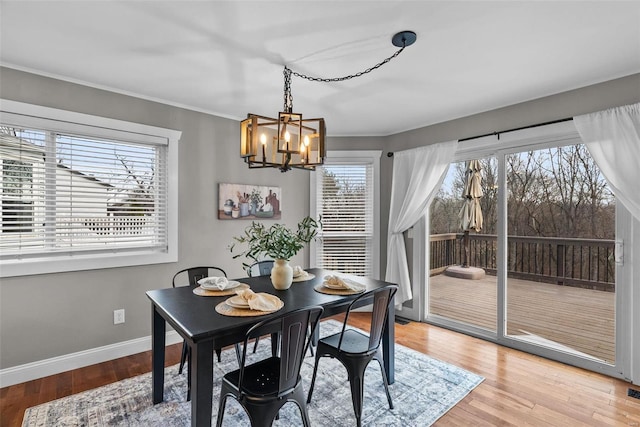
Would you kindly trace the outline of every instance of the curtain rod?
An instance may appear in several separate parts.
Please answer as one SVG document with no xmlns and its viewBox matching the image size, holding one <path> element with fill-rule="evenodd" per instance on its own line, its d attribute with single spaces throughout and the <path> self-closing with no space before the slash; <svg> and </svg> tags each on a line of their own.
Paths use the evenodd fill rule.
<svg viewBox="0 0 640 427">
<path fill-rule="evenodd" d="M 457 140 L 460 142 L 472 140 L 494 135 L 496 135 L 499 141 L 500 134 L 538 127 L 548 125 L 569 121 L 573 120 L 573 116 L 568 118 L 565 118 L 531 125 L 494 132 L 484 134 L 470 137 L 464 138 Z M 388 152 L 387 155 L 389 157 L 393 157 L 394 152 Z"/>
<path fill-rule="evenodd" d="M 458 140 L 459 142 L 477 139 L 488 136 L 497 135 L 498 139 L 499 139 L 500 134 L 512 132 L 521 130 L 543 126 L 564 122 L 573 120 L 573 116 L 568 118 L 565 118 L 546 122 L 515 128 L 484 134 L 471 137 L 463 138 Z"/>
</svg>

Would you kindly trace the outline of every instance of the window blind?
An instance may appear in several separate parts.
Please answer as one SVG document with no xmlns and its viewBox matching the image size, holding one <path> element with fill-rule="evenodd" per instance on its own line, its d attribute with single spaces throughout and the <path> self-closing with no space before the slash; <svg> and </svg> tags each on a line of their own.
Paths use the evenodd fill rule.
<svg viewBox="0 0 640 427">
<path fill-rule="evenodd" d="M 322 217 L 322 228 L 319 233 L 320 240 L 316 252 L 316 266 L 345 273 L 363 276 L 372 276 L 374 220 L 373 168 L 372 164 L 340 164 L 338 165 L 326 165 L 318 169 L 319 175 L 316 184 L 316 199 L 317 213 Z"/>
<path fill-rule="evenodd" d="M 167 146 L 93 137 L 44 129 L 33 129 L 3 124 L 0 130 L 0 155 L 2 170 L 0 192 L 2 199 L 0 250 L 3 259 L 77 252 L 120 252 L 140 249 L 167 250 Z"/>
</svg>

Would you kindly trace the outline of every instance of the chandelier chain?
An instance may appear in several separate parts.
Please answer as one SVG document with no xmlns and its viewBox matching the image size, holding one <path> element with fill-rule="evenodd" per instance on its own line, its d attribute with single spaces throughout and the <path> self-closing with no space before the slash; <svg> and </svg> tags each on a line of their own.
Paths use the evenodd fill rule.
<svg viewBox="0 0 640 427">
<path fill-rule="evenodd" d="M 283 73 L 284 75 L 284 112 L 293 112 L 293 99 L 291 91 L 291 77 L 292 71 L 285 66 Z"/>
<path fill-rule="evenodd" d="M 389 62 L 400 54 L 404 50 L 406 46 L 403 46 L 391 56 L 386 58 L 382 61 L 371 67 L 370 67 L 363 71 L 357 72 L 357 73 L 341 77 L 327 78 L 308 76 L 304 74 L 292 71 L 285 66 L 285 92 L 286 90 L 286 80 L 287 70 L 289 70 L 289 80 L 290 78 L 290 73 L 296 76 L 310 81 L 325 82 L 338 82 L 352 79 L 363 75 L 371 72 L 379 68 L 385 64 Z M 289 82 L 290 85 L 290 79 Z"/>
</svg>

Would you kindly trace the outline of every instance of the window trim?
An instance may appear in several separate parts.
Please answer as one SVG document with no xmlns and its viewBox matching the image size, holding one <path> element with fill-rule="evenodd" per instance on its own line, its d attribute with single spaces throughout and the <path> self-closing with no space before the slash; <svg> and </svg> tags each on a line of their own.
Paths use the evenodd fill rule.
<svg viewBox="0 0 640 427">
<path fill-rule="evenodd" d="M 89 253 L 85 254 L 73 253 L 63 256 L 47 256 L 26 257 L 19 259 L 9 259 L 0 261 L 0 277 L 9 277 L 110 268 L 176 262 L 178 257 L 178 145 L 182 132 L 174 130 L 53 108 L 24 103 L 10 100 L 0 99 L 0 122 L 6 122 L 18 126 L 42 128 L 55 131 L 70 132 L 134 142 L 167 146 L 167 250 L 162 252 L 144 250 L 122 253 Z"/>
<path fill-rule="evenodd" d="M 373 279 L 379 279 L 380 275 L 380 167 L 380 159 L 382 152 L 381 150 L 369 150 L 347 151 L 336 150 L 334 151 L 328 151 L 324 160 L 324 164 L 329 165 L 349 164 L 356 163 L 367 163 L 373 165 L 373 182 L 374 186 L 373 193 L 373 237 L 372 252 Z M 310 179 L 310 213 L 313 217 L 318 215 L 316 199 L 317 173 L 312 173 Z M 313 240 L 310 244 L 310 263 L 312 268 L 317 266 L 315 264 L 318 243 Z"/>
</svg>

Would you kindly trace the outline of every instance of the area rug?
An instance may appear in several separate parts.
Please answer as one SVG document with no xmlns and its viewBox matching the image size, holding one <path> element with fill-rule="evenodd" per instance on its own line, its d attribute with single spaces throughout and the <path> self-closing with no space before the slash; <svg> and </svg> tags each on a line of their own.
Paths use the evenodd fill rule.
<svg viewBox="0 0 640 427">
<path fill-rule="evenodd" d="M 178 375 L 177 365 L 165 369 L 165 401 L 157 405 L 152 405 L 151 390 L 151 373 L 145 374 L 95 389 L 29 408 L 25 412 L 22 427 L 63 426 L 86 426 L 91 427 L 114 426 L 190 426 L 191 405 L 186 400 L 186 374 Z M 389 386 L 395 409 L 389 409 L 378 364 L 374 361 L 368 366 L 365 377 L 365 390 L 362 425 L 367 426 L 430 426 L 484 380 L 481 376 L 396 344 L 395 353 L 395 383 Z M 310 418 L 313 426 L 355 426 L 355 421 L 346 371 L 338 361 L 327 357 L 321 359 L 312 401 L 308 406 Z M 222 353 L 222 363 L 214 363 L 213 426 L 216 420 L 221 377 L 225 372 L 238 369 L 233 349 Z M 247 415 L 236 401 L 230 397 L 227 402 L 223 426 L 250 426 Z M 294 403 L 286 403 L 281 411 L 279 419 L 274 421 L 273 426 L 302 426 L 299 410 Z M 307 354 L 301 372 L 307 392 L 313 369 L 314 358 Z M 339 331 L 340 323 L 330 320 L 321 323 L 321 336 L 325 336 Z M 262 339 L 256 354 L 250 357 L 258 359 L 270 353 L 269 339 Z"/>
</svg>

